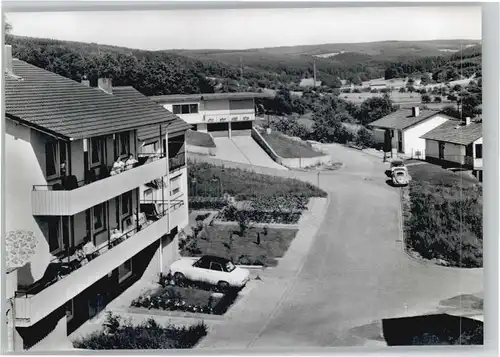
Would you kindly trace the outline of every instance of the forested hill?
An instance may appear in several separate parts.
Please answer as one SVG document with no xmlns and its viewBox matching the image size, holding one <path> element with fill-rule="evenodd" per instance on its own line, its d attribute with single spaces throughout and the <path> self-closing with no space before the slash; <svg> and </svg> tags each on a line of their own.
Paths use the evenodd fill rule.
<svg viewBox="0 0 500 357">
<path fill-rule="evenodd" d="M 14 56 L 37 66 L 76 80 L 85 75 L 93 82 L 100 76 L 110 76 L 116 85 L 130 85 L 147 95 L 156 95 L 174 93 L 195 93 L 221 91 L 256 91 L 260 88 L 277 89 L 283 87 L 292 90 L 297 89 L 301 79 L 312 75 L 313 59 L 316 63 L 318 78 L 331 89 L 340 86 L 340 78 L 356 83 L 380 77 L 417 75 L 424 72 L 433 72 L 436 82 L 456 79 L 462 72 L 466 77 L 481 70 L 481 45 L 474 45 L 479 41 L 465 41 L 389 42 L 366 44 L 350 44 L 307 46 L 286 47 L 237 51 L 215 50 L 196 50 L 146 51 L 106 45 L 22 37 L 6 35 L 6 43 L 12 45 Z"/>
</svg>

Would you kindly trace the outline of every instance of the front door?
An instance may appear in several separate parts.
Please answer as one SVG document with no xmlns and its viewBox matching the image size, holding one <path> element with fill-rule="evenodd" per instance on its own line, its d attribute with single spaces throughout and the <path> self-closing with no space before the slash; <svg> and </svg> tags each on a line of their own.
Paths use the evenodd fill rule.
<svg viewBox="0 0 500 357">
<path fill-rule="evenodd" d="M 399 153 L 403 153 L 403 134 L 401 130 L 398 130 L 398 151 Z"/>
<path fill-rule="evenodd" d="M 444 160 L 444 152 L 445 144 L 441 142 L 439 144 L 439 158 L 440 160 Z"/>
</svg>

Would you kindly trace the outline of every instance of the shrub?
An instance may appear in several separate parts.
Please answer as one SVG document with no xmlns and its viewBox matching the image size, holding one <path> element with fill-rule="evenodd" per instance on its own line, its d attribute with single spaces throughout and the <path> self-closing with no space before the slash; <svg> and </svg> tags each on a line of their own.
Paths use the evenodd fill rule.
<svg viewBox="0 0 500 357">
<path fill-rule="evenodd" d="M 222 209 L 230 203 L 225 199 L 217 197 L 203 197 L 189 196 L 189 208 L 193 210 L 218 210 Z"/>
<path fill-rule="evenodd" d="M 482 267 L 482 198 L 481 191 L 475 188 L 460 188 L 456 184 L 449 187 L 441 186 L 432 186 L 426 183 L 412 182 L 410 186 L 410 202 L 408 216 L 405 225 L 406 241 L 410 248 L 416 251 L 423 257 L 427 259 L 442 259 L 448 262 L 453 266 L 464 267 Z"/>
<path fill-rule="evenodd" d="M 192 348 L 202 338 L 207 335 L 207 327 L 203 321 L 188 327 L 178 327 L 171 325 L 164 327 L 158 324 L 154 319 L 151 318 L 137 326 L 133 326 L 131 323 L 121 324 L 113 334 L 108 334 L 103 331 L 95 332 L 86 337 L 76 341 L 73 344 L 75 348 L 97 350 L 120 349 L 142 350 L 143 349 L 171 349 Z"/>
<path fill-rule="evenodd" d="M 203 221 L 210 216 L 210 213 L 204 213 L 206 214 L 201 214 L 196 216 L 195 220 L 198 221 Z"/>
</svg>

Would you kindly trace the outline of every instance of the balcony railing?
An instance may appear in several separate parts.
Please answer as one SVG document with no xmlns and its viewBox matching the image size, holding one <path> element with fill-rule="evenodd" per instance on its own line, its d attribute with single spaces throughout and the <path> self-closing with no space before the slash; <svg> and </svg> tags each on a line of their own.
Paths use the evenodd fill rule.
<svg viewBox="0 0 500 357">
<path fill-rule="evenodd" d="M 113 171 L 103 167 L 98 171 L 98 175 L 88 175 L 86 180 L 78 182 L 74 176 L 70 176 L 59 183 L 51 185 L 37 185 L 33 186 L 32 198 L 32 215 L 73 215 L 101 203 L 134 189 L 144 184 L 149 181 L 166 175 L 166 158 L 160 154 L 152 154 L 148 155 L 140 156 L 137 163 L 121 171 Z"/>
<path fill-rule="evenodd" d="M 112 235 L 109 231 L 109 238 L 107 242 L 91 251 L 83 251 L 83 247 L 76 247 L 64 257 L 55 258 L 49 264 L 43 277 L 32 284 L 16 292 L 16 299 L 19 303 L 19 310 L 16 308 L 16 317 L 28 325 L 33 324 L 58 306 L 50 308 L 45 305 L 63 304 L 91 285 L 162 236 L 170 231 L 175 224 L 170 227 L 168 214 L 172 214 L 185 204 L 183 200 L 164 201 L 153 201 L 141 202 L 141 211 L 147 219 L 124 233 Z M 52 296 L 57 296 L 58 303 L 50 301 Z M 63 293 L 67 295 L 59 298 Z"/>
<path fill-rule="evenodd" d="M 172 157 L 169 157 L 169 170 L 172 171 L 176 170 L 185 166 L 186 166 L 186 156 L 185 152 L 181 152 Z"/>
</svg>

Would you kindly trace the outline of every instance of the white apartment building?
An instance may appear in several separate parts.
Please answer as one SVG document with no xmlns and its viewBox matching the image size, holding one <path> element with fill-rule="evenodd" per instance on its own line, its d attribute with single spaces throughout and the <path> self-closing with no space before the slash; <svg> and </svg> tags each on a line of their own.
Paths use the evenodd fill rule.
<svg viewBox="0 0 500 357">
<path fill-rule="evenodd" d="M 33 348 L 49 337 L 58 341 L 67 340 L 67 336 L 89 319 L 97 315 L 111 301 L 142 276 L 152 277 L 178 257 L 177 233 L 188 224 L 187 189 L 187 173 L 184 152 L 184 133 L 190 127 L 176 116 L 149 102 L 131 99 L 114 92 L 110 80 L 100 78 L 98 88 L 93 88 L 12 58 L 10 46 L 6 46 L 5 69 L 5 213 L 7 269 L 6 290 L 9 350 L 17 351 Z M 155 186 L 150 193 L 148 186 Z"/>
<path fill-rule="evenodd" d="M 169 95 L 153 96 L 149 98 L 154 102 L 160 104 L 166 109 L 175 114 L 191 125 L 193 130 L 210 133 L 213 137 L 229 137 L 241 135 L 250 136 L 255 118 L 255 98 L 262 98 L 270 96 L 264 93 L 240 92 L 242 93 L 217 93 L 185 95 Z"/>
</svg>

